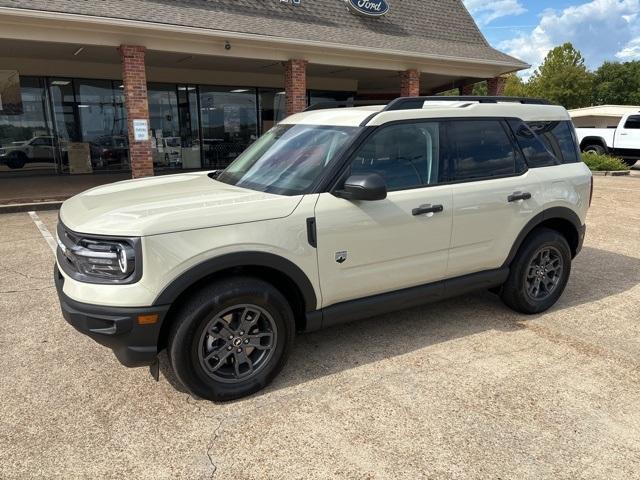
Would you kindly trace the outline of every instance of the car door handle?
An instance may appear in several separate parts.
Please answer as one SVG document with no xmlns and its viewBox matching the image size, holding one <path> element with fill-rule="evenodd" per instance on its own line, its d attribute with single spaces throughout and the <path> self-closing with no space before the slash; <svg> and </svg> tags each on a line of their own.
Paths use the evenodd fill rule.
<svg viewBox="0 0 640 480">
<path fill-rule="evenodd" d="M 508 197 L 508 202 L 515 202 L 521 200 L 528 200 L 532 198 L 531 194 L 527 192 L 514 192 L 513 194 Z"/>
<path fill-rule="evenodd" d="M 426 204 L 412 210 L 413 216 L 418 216 L 427 214 L 432 213 L 440 213 L 444 211 L 443 205 L 436 205 Z"/>
</svg>

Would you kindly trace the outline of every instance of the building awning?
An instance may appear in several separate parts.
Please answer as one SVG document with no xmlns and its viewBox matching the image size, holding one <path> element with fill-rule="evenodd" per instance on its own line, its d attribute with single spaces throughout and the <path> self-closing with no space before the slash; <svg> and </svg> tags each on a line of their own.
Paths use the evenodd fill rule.
<svg viewBox="0 0 640 480">
<path fill-rule="evenodd" d="M 0 12 L 11 10 L 56 14 L 69 20 L 97 19 L 132 28 L 142 24 L 153 25 L 159 29 L 181 27 L 192 34 L 197 30 L 236 39 L 240 35 L 256 40 L 296 43 L 302 51 L 306 47 L 322 47 L 328 49 L 394 56 L 454 63 L 467 62 L 491 67 L 496 74 L 508 73 L 530 67 L 525 63 L 491 47 L 460 0 L 394 0 L 387 15 L 377 18 L 360 17 L 349 12 L 343 0 L 302 0 L 300 5 L 273 0 L 105 0 L 98 2 L 79 2 L 75 0 L 0 0 Z"/>
</svg>

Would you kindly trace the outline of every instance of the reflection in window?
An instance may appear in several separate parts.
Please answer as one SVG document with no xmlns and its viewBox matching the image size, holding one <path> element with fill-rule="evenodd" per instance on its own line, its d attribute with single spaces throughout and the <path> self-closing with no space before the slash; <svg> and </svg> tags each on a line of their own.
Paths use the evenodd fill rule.
<svg viewBox="0 0 640 480">
<path fill-rule="evenodd" d="M 358 174 L 377 173 L 384 178 L 389 191 L 394 191 L 432 185 L 438 183 L 440 154 L 440 131 L 439 124 L 435 122 L 425 122 L 413 124 L 403 124 L 386 127 L 376 133 L 364 143 L 356 155 L 351 167 L 351 174 Z"/>
<path fill-rule="evenodd" d="M 20 81 L 23 109 L 22 113 L 17 115 L 0 115 L 0 175 L 39 171 L 53 173 L 57 171 L 57 165 L 54 139 L 51 126 L 47 119 L 47 101 L 46 90 L 42 79 L 34 77 L 21 77 Z"/>
<path fill-rule="evenodd" d="M 121 82 L 117 81 L 55 78 L 48 80 L 56 132 L 58 137 L 60 154 L 62 161 L 62 171 L 73 174 L 91 173 L 95 171 L 113 171 L 126 170 L 130 168 L 129 160 L 126 112 Z"/>
<path fill-rule="evenodd" d="M 451 180 L 458 181 L 512 175 L 516 174 L 516 156 L 513 146 L 501 121 L 488 120 L 468 121 L 451 121 L 448 125 L 448 133 L 452 147 L 452 165 Z"/>
<path fill-rule="evenodd" d="M 574 136 L 573 126 L 570 121 L 551 121 L 547 122 L 530 122 L 528 125 L 543 143 L 546 147 L 556 158 L 557 162 L 548 164 L 577 163 L 580 159 L 576 145 L 577 143 Z M 540 164 L 534 165 L 529 166 L 546 166 Z"/>
<path fill-rule="evenodd" d="M 200 102 L 202 133 L 203 167 L 215 169 L 225 167 L 257 139 L 258 133 L 257 98 L 255 89 L 245 88 L 217 87 L 200 87 Z"/>
</svg>

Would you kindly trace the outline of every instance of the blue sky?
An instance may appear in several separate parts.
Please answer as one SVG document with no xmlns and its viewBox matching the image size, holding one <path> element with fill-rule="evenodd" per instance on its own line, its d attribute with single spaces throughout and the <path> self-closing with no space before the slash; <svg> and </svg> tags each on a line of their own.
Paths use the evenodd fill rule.
<svg viewBox="0 0 640 480">
<path fill-rule="evenodd" d="M 463 0 L 491 44 L 495 47 L 528 62 L 537 67 L 550 49 L 567 41 L 571 41 L 584 55 L 589 68 L 596 69 L 604 60 L 617 61 L 640 60 L 640 0 L 484 0 Z M 531 74 L 532 70 L 523 73 L 525 77 Z"/>
</svg>

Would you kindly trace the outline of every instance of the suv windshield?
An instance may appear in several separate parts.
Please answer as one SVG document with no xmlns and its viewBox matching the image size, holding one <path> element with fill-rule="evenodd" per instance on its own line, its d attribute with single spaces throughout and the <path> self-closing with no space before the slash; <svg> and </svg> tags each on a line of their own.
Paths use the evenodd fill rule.
<svg viewBox="0 0 640 480">
<path fill-rule="evenodd" d="M 277 125 L 254 143 L 217 177 L 218 181 L 254 190 L 284 195 L 297 195 L 306 193 L 330 163 L 346 149 L 350 142 L 361 129 L 357 127 L 346 127 L 307 125 Z"/>
</svg>

